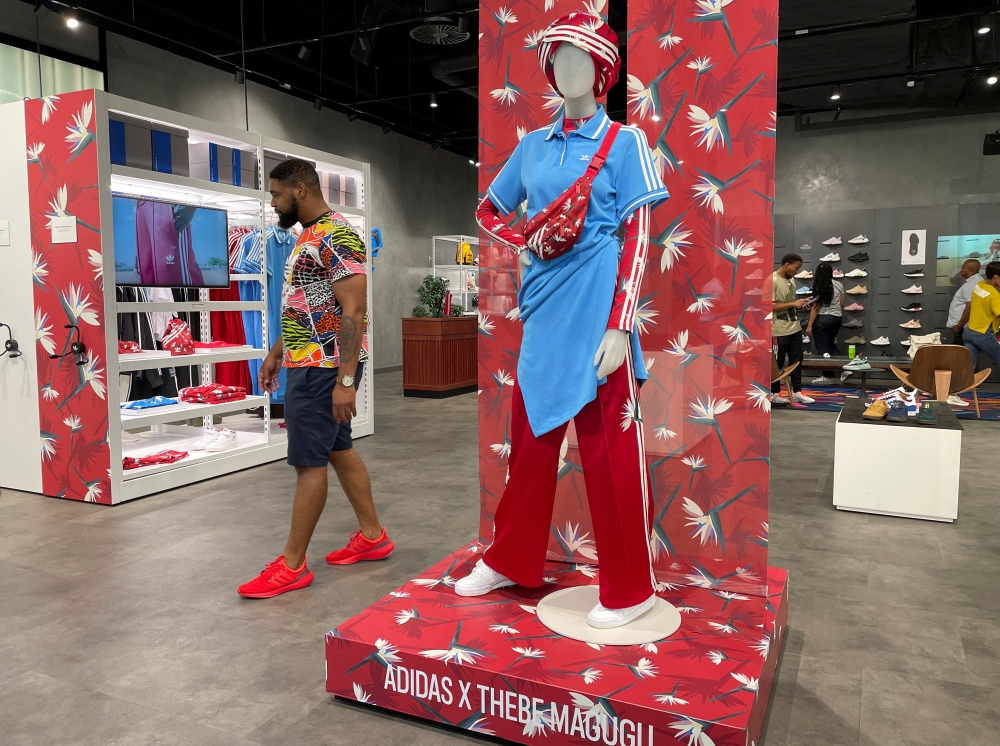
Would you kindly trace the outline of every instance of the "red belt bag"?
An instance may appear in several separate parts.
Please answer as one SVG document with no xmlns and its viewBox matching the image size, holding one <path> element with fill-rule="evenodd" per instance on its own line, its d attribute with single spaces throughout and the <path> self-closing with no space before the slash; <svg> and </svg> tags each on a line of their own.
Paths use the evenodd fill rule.
<svg viewBox="0 0 1000 746">
<path fill-rule="evenodd" d="M 605 163 L 621 124 L 615 121 L 610 126 L 598 150 L 592 158 L 585 173 L 554 201 L 530 220 L 525 229 L 527 247 L 540 259 L 553 259 L 569 251 L 574 245 L 581 233 L 589 204 L 594 179 Z"/>
</svg>

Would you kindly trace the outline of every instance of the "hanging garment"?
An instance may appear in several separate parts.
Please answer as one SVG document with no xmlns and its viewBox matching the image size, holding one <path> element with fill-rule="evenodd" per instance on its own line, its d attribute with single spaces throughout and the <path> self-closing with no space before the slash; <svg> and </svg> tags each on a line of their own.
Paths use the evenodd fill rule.
<svg viewBox="0 0 1000 746">
<path fill-rule="evenodd" d="M 239 274 L 260 274 L 262 270 L 262 243 L 260 230 L 253 229 L 242 236 L 235 257 L 235 263 L 232 267 L 233 271 Z M 257 349 L 265 348 L 263 337 L 261 313 L 256 311 L 241 311 L 246 343 Z M 240 297 L 243 301 L 262 301 L 262 284 L 257 280 L 238 281 Z M 247 362 L 254 395 L 262 394 L 258 383 L 258 374 L 262 363 L 261 359 L 252 359 Z"/>
<path fill-rule="evenodd" d="M 267 329 L 268 333 L 267 348 L 272 348 L 281 335 L 281 321 L 280 321 L 284 268 L 288 258 L 295 245 L 297 237 L 292 231 L 269 225 L 266 232 L 267 313 Z M 278 390 L 270 394 L 270 403 L 275 404 L 283 404 L 286 386 L 287 371 L 282 365 L 278 379 Z"/>
<path fill-rule="evenodd" d="M 234 311 L 211 313 L 211 326 L 212 338 L 240 345 L 246 344 L 246 340 L 241 312 Z M 246 390 L 252 390 L 248 361 L 235 361 L 215 364 L 215 379 L 217 383 L 242 387 Z M 227 290 L 210 290 L 210 299 L 214 301 L 226 300 L 237 301 L 241 300 L 237 282 L 232 282 Z"/>
</svg>

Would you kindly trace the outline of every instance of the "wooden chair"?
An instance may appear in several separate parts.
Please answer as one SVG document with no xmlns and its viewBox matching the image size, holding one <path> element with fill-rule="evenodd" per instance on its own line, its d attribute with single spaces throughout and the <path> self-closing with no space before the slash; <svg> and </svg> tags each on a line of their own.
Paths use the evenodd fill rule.
<svg viewBox="0 0 1000 746">
<path fill-rule="evenodd" d="M 909 373 L 905 372 L 894 365 L 889 366 L 899 380 L 906 385 L 935 396 L 937 401 L 945 402 L 950 394 L 959 394 L 972 390 L 977 418 L 980 418 L 980 409 L 976 390 L 991 373 L 990 367 L 976 373 L 973 368 L 971 354 L 963 345 L 928 345 L 917 349 Z"/>
<path fill-rule="evenodd" d="M 774 353 L 772 353 L 772 361 L 771 382 L 772 384 L 777 382 L 784 381 L 788 394 L 788 398 L 790 402 L 794 401 L 793 393 L 789 376 L 800 364 L 800 362 L 796 362 L 782 369 L 779 368 Z"/>
</svg>

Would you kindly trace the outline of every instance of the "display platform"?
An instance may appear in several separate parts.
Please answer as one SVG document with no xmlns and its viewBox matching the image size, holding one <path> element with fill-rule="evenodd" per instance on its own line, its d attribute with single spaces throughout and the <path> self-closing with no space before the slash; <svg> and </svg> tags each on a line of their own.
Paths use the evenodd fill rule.
<svg viewBox="0 0 1000 746">
<path fill-rule="evenodd" d="M 643 746 L 679 742 L 728 746 L 744 746 L 759 740 L 788 617 L 787 570 L 768 568 L 768 597 L 743 595 L 706 587 L 661 585 L 659 596 L 683 612 L 682 627 L 669 638 L 647 645 L 605 646 L 574 641 L 549 631 L 536 618 L 537 601 L 556 590 L 596 583 L 597 568 L 587 565 L 548 562 L 546 587 L 530 591 L 510 587 L 475 599 L 455 596 L 453 583 L 471 571 L 484 547 L 475 543 L 461 548 L 326 635 L 326 691 L 349 700 L 520 743 L 577 743 L 602 741 L 610 746 Z"/>
<path fill-rule="evenodd" d="M 846 399 L 836 425 L 835 441 L 833 503 L 838 509 L 928 520 L 953 521 L 957 518 L 958 506 L 962 426 L 947 403 L 937 403 L 938 421 L 933 425 L 919 425 L 913 416 L 904 423 L 862 419 L 866 401 L 858 396 Z"/>
</svg>

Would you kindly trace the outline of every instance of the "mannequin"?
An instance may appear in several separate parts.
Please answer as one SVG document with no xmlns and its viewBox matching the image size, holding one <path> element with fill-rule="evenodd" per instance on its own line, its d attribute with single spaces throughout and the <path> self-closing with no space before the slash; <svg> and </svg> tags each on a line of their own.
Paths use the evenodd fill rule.
<svg viewBox="0 0 1000 746">
<path fill-rule="evenodd" d="M 587 617 L 591 627 L 606 629 L 624 625 L 651 609 L 656 599 L 648 547 L 650 507 L 637 389 L 645 374 L 634 324 L 638 289 L 645 264 L 650 207 L 668 196 L 641 131 L 626 127 L 615 130 L 597 99 L 616 81 L 618 69 L 617 38 L 600 18 L 576 12 L 554 22 L 543 34 L 537 53 L 547 77 L 564 99 L 563 116 L 550 126 L 525 135 L 481 202 L 476 215 L 483 229 L 518 253 L 522 281 L 518 307 L 524 330 L 512 411 L 508 482 L 496 514 L 494 541 L 472 573 L 455 584 L 458 595 L 477 596 L 508 585 L 540 586 L 554 498 L 559 450 L 569 421 L 575 420 L 601 566 L 600 600 Z M 608 136 L 607 159 L 596 177 L 578 241 L 565 253 L 541 260 L 526 249 L 525 239 L 499 218 L 525 200 L 529 218 L 553 203 L 583 172 Z M 614 234 L 621 223 L 625 225 L 624 244 Z"/>
</svg>

